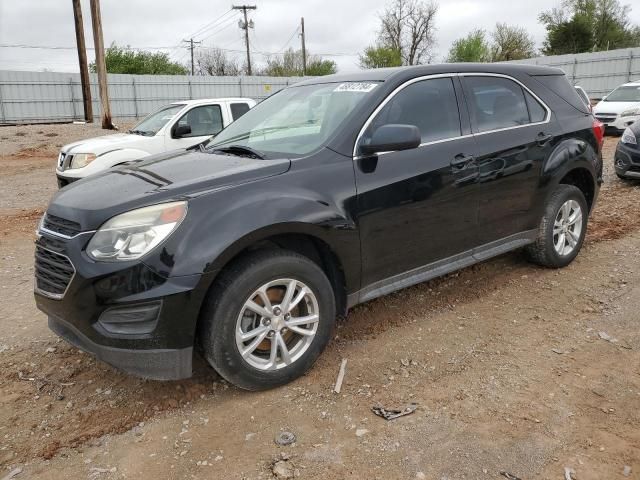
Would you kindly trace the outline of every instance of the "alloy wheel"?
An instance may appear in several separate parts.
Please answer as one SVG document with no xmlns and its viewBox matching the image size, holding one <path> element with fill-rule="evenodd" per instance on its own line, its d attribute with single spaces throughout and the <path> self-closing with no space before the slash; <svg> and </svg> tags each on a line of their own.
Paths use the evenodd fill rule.
<svg viewBox="0 0 640 480">
<path fill-rule="evenodd" d="M 553 241 L 556 252 L 561 256 L 565 256 L 571 254 L 577 246 L 581 237 L 583 225 L 583 213 L 579 203 L 572 199 L 568 199 L 560 208 L 555 218 L 553 230 Z"/>
<path fill-rule="evenodd" d="M 319 308 L 316 296 L 309 286 L 296 279 L 284 278 L 268 282 L 254 291 L 244 303 L 237 319 L 235 335 L 236 343 L 240 355 L 249 365 L 260 370 L 275 370 L 287 367 L 300 358 L 307 350 L 315 338 L 319 321 Z"/>
</svg>

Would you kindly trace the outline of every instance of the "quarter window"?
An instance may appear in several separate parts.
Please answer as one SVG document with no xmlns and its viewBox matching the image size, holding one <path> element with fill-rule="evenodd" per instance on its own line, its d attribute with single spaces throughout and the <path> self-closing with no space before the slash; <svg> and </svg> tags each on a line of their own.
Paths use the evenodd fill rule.
<svg viewBox="0 0 640 480">
<path fill-rule="evenodd" d="M 190 126 L 191 133 L 183 137 L 189 137 L 208 136 L 217 134 L 222 130 L 223 125 L 221 109 L 219 105 L 206 105 L 193 108 L 180 118 L 178 122 L 178 126 Z"/>
<path fill-rule="evenodd" d="M 411 84 L 399 91 L 380 111 L 364 133 L 360 143 L 365 144 L 369 142 L 376 129 L 386 124 L 403 124 L 414 125 L 420 130 L 422 143 L 457 137 L 461 135 L 460 117 L 452 78 L 437 78 L 419 81 Z"/>
<path fill-rule="evenodd" d="M 465 77 L 464 81 L 469 95 L 469 106 L 475 132 L 484 132 L 504 128 L 525 125 L 530 123 L 543 121 L 547 112 L 537 100 L 514 81 L 505 78 L 486 76 L 488 77 L 479 77 Z"/>
<path fill-rule="evenodd" d="M 246 103 L 231 103 L 230 105 L 232 117 L 234 121 L 236 120 L 243 115 L 248 111 L 249 111 L 249 105 Z"/>
</svg>

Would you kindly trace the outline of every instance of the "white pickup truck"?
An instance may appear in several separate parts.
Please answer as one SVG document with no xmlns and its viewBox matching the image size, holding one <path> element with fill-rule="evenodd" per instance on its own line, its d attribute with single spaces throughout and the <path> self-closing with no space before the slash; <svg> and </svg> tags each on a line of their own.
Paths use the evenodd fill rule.
<svg viewBox="0 0 640 480">
<path fill-rule="evenodd" d="M 57 160 L 56 171 L 58 186 L 62 188 L 72 182 L 122 163 L 158 153 L 191 147 L 217 134 L 225 127 L 245 113 L 257 103 L 253 100 L 246 98 L 217 98 L 174 102 L 161 108 L 148 116 L 126 133 L 121 133 L 92 138 L 76 142 L 63 146 Z"/>
</svg>

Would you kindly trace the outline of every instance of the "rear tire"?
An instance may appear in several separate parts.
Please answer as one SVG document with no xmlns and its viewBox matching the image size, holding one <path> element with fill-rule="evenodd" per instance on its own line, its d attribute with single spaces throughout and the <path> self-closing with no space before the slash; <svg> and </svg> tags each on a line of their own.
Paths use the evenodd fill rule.
<svg viewBox="0 0 640 480">
<path fill-rule="evenodd" d="M 588 206 L 582 191 L 575 186 L 560 184 L 551 195 L 548 201 L 538 229 L 538 237 L 534 243 L 525 248 L 531 262 L 547 267 L 554 268 L 561 268 L 570 264 L 578 254 L 583 244 L 587 228 L 588 216 Z"/>
<path fill-rule="evenodd" d="M 200 338 L 206 359 L 225 380 L 245 390 L 264 390 L 285 384 L 304 374 L 313 364 L 330 340 L 335 322 L 336 310 L 334 293 L 330 282 L 320 267 L 306 257 L 287 250 L 264 250 L 248 254 L 222 272 L 206 301 Z"/>
</svg>

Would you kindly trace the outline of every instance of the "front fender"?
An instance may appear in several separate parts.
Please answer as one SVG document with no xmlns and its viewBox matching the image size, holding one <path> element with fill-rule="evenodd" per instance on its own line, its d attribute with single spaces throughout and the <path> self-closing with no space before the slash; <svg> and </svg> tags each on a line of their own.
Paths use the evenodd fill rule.
<svg viewBox="0 0 640 480">
<path fill-rule="evenodd" d="M 303 234 L 324 242 L 333 252 L 341 264 L 348 290 L 357 290 L 360 270 L 360 244 L 359 233 L 346 205 L 328 196 L 301 189 L 279 189 L 275 182 L 267 187 L 262 182 L 255 182 L 190 199 L 189 213 L 180 228 L 180 232 L 170 238 L 161 254 L 145 262 L 162 276 L 170 276 L 214 273 L 221 269 L 239 253 L 255 243 L 276 235 L 289 234 Z"/>
</svg>

